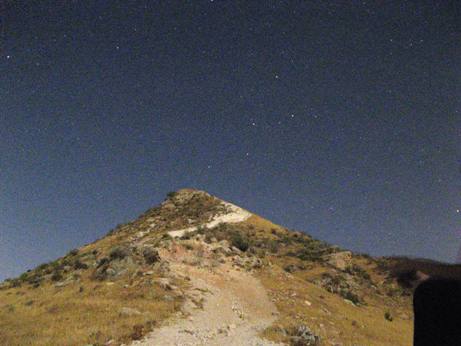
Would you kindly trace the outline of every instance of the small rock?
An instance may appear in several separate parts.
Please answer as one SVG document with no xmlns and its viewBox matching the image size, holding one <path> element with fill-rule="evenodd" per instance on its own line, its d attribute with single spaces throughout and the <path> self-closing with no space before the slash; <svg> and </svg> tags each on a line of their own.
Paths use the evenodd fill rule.
<svg viewBox="0 0 461 346">
<path fill-rule="evenodd" d="M 72 283 L 73 282 L 68 280 L 66 281 L 57 282 L 55 285 L 55 287 L 63 287 L 68 285 Z"/>
<path fill-rule="evenodd" d="M 157 281 L 160 287 L 165 290 L 173 290 L 174 285 L 171 285 L 170 280 L 167 278 L 161 278 L 157 280 Z"/>
<path fill-rule="evenodd" d="M 112 268 L 107 268 L 105 272 L 108 276 L 114 276 L 116 275 L 116 271 Z"/>
<path fill-rule="evenodd" d="M 243 253 L 242 252 L 241 250 L 234 246 L 233 246 L 230 248 L 232 252 L 239 254 Z"/>
<path fill-rule="evenodd" d="M 403 313 L 399 315 L 400 318 L 404 320 L 409 320 L 410 318 L 410 316 L 408 314 L 404 313 Z"/>
<path fill-rule="evenodd" d="M 127 307 L 123 307 L 120 311 L 119 315 L 123 317 L 127 317 L 132 316 L 141 315 L 141 313 L 139 310 Z"/>
</svg>

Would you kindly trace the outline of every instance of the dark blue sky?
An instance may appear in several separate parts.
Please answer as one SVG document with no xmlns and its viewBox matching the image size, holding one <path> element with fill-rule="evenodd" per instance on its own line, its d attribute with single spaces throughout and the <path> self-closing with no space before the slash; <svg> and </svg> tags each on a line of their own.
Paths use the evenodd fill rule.
<svg viewBox="0 0 461 346">
<path fill-rule="evenodd" d="M 309 1 L 41 1 L 10 1 L 0 7 L 2 31 L 0 50 L 0 279 L 17 274 L 100 237 L 117 224 L 128 221 L 162 200 L 166 192 L 183 187 L 196 187 L 233 202 L 289 228 L 303 230 L 316 237 L 352 250 L 379 255 L 403 254 L 453 261 L 461 241 L 460 182 L 461 125 L 460 106 L 461 49 L 460 8 L 456 1 Z"/>
</svg>

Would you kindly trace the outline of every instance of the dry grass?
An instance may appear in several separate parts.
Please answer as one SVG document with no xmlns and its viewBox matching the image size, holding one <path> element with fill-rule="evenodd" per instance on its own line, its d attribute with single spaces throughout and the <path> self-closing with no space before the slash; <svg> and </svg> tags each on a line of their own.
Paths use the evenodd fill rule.
<svg viewBox="0 0 461 346">
<path fill-rule="evenodd" d="M 279 318 L 275 324 L 264 332 L 263 336 L 276 341 L 287 341 L 275 326 L 279 326 L 288 329 L 294 326 L 305 324 L 324 340 L 341 342 L 345 345 L 410 345 L 412 341 L 412 326 L 410 305 L 408 301 L 399 305 L 390 298 L 370 295 L 366 297 L 367 305 L 358 307 L 346 301 L 336 294 L 331 293 L 307 280 L 326 270 L 318 265 L 310 270 L 293 275 L 283 272 L 278 266 L 259 272 L 259 279 L 270 293 L 280 313 Z M 396 318 L 391 322 L 387 321 L 384 317 L 386 311 L 391 311 Z M 408 316 L 404 319 L 399 317 L 404 314 Z"/>
<path fill-rule="evenodd" d="M 110 340 L 118 341 L 114 345 L 132 340 L 135 327 L 139 331 L 146 332 L 156 326 L 159 322 L 173 314 L 180 306 L 180 300 L 169 301 L 162 299 L 167 292 L 155 285 L 151 285 L 149 281 L 139 281 L 126 288 L 124 282 L 94 282 L 88 281 L 76 283 L 60 288 L 56 287 L 50 283 L 45 284 L 36 289 L 28 287 L 14 288 L 0 291 L 0 345 L 84 345 L 88 344 L 101 345 Z M 120 316 L 120 311 L 123 306 L 136 309 L 143 314 L 133 316 Z M 80 286 L 85 288 L 80 292 Z"/>
<path fill-rule="evenodd" d="M 363 306 L 356 306 L 345 300 L 338 294 L 331 293 L 313 282 L 322 277 L 323 273 L 337 274 L 338 272 L 322 261 L 301 260 L 295 256 L 286 256 L 291 252 L 296 252 L 305 247 L 323 245 L 305 238 L 257 216 L 253 216 L 244 223 L 246 227 L 251 226 L 254 238 L 277 242 L 278 251 L 272 255 L 269 251 L 267 258 L 273 265 L 256 273 L 280 312 L 279 318 L 271 327 L 264 331 L 263 336 L 274 341 L 288 342 L 288 338 L 283 335 L 282 329 L 289 330 L 294 327 L 304 324 L 323 339 L 345 345 L 358 345 L 389 346 L 409 345 L 412 343 L 413 323 L 410 297 L 393 296 L 389 297 L 384 293 L 396 283 L 385 284 L 386 275 L 378 269 L 377 262 L 373 259 L 355 255 L 351 263 L 358 266 L 369 276 L 365 279 L 357 273 L 353 275 L 360 284 L 360 291 L 367 304 Z M 292 274 L 284 271 L 290 264 L 297 269 Z M 388 310 L 394 317 L 393 322 L 386 320 L 385 314 Z M 321 345 L 331 345 L 324 341 Z"/>
</svg>

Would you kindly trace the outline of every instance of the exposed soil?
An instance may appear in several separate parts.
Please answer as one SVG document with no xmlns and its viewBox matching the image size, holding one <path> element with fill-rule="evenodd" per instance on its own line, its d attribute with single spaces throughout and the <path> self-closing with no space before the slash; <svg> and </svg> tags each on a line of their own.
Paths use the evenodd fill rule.
<svg viewBox="0 0 461 346">
<path fill-rule="evenodd" d="M 134 342 L 133 345 L 153 346 L 182 345 L 180 346 L 205 345 L 235 346 L 248 345 L 274 346 L 279 345 L 259 337 L 259 333 L 267 327 L 275 320 L 277 313 L 276 307 L 269 299 L 264 288 L 259 281 L 250 274 L 232 268 L 228 265 L 223 265 L 214 270 L 177 263 L 171 263 L 171 269 L 175 272 L 190 277 L 192 287 L 186 294 L 187 299 L 184 308 L 184 312 L 188 317 L 181 319 L 171 320 L 147 336 L 144 340 Z"/>
</svg>

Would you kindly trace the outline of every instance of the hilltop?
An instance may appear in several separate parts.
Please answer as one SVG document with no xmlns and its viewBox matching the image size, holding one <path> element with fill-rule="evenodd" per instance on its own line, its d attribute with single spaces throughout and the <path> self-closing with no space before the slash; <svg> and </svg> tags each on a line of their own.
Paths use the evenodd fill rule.
<svg viewBox="0 0 461 346">
<path fill-rule="evenodd" d="M 287 229 L 239 207 L 199 190 L 183 189 L 172 193 L 158 206 L 148 210 L 134 221 L 118 226 L 101 239 L 71 251 L 67 255 L 0 284 L 0 345 L 11 345 L 226 345 L 410 345 L 412 338 L 411 291 L 398 285 L 391 268 L 398 259 L 376 258 L 351 252 L 315 239 L 304 233 Z"/>
</svg>

